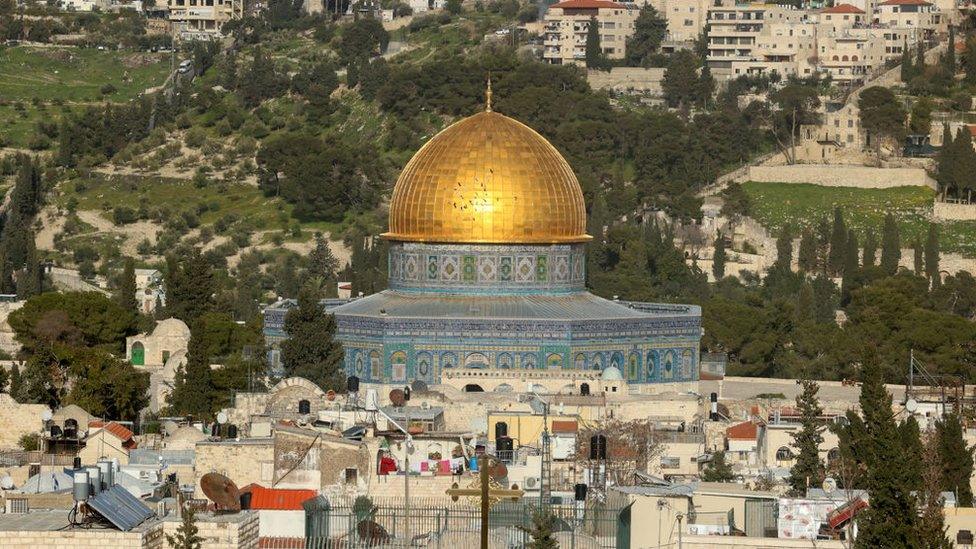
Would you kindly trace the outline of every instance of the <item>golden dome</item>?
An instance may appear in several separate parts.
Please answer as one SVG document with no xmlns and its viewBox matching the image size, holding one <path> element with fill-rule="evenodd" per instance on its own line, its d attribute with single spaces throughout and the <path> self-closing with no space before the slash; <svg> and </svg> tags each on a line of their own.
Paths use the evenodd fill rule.
<svg viewBox="0 0 976 549">
<path fill-rule="evenodd" d="M 449 243 L 562 243 L 583 242 L 592 238 L 585 234 L 586 217 L 582 192 L 578 181 L 568 163 L 548 141 L 526 125 L 503 115 L 487 110 L 457 122 L 437 134 L 416 153 L 403 170 L 395 185 L 390 209 L 389 232 L 383 235 L 390 240 Z"/>
</svg>

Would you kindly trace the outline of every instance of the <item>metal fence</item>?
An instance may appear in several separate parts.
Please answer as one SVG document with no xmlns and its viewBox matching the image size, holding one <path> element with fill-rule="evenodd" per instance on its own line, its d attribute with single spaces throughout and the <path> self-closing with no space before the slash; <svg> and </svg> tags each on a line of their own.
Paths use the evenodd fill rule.
<svg viewBox="0 0 976 549">
<path fill-rule="evenodd" d="M 411 501 L 408 514 L 401 499 L 376 502 L 328 501 L 320 498 L 319 503 L 306 507 L 306 534 L 302 548 L 313 549 L 422 547 L 433 549 L 461 549 L 479 546 L 481 528 L 480 509 L 475 502 L 441 500 Z M 580 505 L 550 505 L 547 509 L 554 519 L 552 525 L 553 535 L 562 549 L 614 549 L 619 546 L 617 537 L 626 536 L 619 520 L 620 510 L 598 504 Z M 533 517 L 538 509 L 536 503 L 501 501 L 494 504 L 489 512 L 489 546 L 495 549 L 513 549 L 526 547 L 532 538 Z M 297 540 L 262 539 L 262 547 L 294 546 Z"/>
</svg>

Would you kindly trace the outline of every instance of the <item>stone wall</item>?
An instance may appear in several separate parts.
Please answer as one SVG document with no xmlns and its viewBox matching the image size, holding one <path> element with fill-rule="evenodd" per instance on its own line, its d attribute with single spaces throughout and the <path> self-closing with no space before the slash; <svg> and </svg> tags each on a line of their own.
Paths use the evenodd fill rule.
<svg viewBox="0 0 976 549">
<path fill-rule="evenodd" d="M 593 89 L 610 89 L 620 91 L 635 91 L 646 92 L 656 95 L 663 95 L 661 84 L 665 70 L 664 68 L 614 67 L 609 71 L 587 70 L 587 81 Z"/>
<path fill-rule="evenodd" d="M 203 539 L 202 549 L 257 549 L 259 540 L 259 513 L 252 511 L 243 511 L 230 515 L 215 515 L 207 513 L 198 513 L 196 517 L 199 534 Z M 167 516 L 163 523 L 163 534 L 175 535 L 181 523 L 181 518 L 173 516 Z M 168 547 L 164 537 L 162 547 Z"/>
<path fill-rule="evenodd" d="M 19 404 L 8 394 L 0 392 L 0 449 L 18 449 L 21 436 L 31 433 L 39 433 L 43 427 L 43 422 L 41 415 L 47 406 L 40 404 Z"/>
<path fill-rule="evenodd" d="M 926 174 L 925 170 L 918 168 L 878 168 L 859 166 L 805 165 L 763 166 L 751 166 L 744 181 L 788 183 L 805 183 L 824 186 L 881 189 L 905 186 L 925 186 L 935 190 L 936 182 Z"/>
<path fill-rule="evenodd" d="M 201 442 L 196 445 L 194 475 L 195 497 L 204 497 L 199 485 L 201 477 L 210 472 L 216 472 L 228 476 L 239 488 L 251 483 L 258 483 L 269 487 L 273 481 L 274 463 L 274 446 L 271 439 L 244 439 L 240 441 L 227 440 L 216 442 Z"/>
<path fill-rule="evenodd" d="M 14 549 L 33 549 L 45 547 L 56 548 L 134 549 L 167 547 L 161 525 L 157 523 L 144 531 L 123 532 L 112 529 L 83 529 L 59 531 L 3 531 L 3 548 Z M 203 545 L 209 549 L 210 545 Z"/>
<path fill-rule="evenodd" d="M 933 216 L 936 220 L 945 221 L 969 221 L 976 220 L 976 204 L 961 204 L 940 202 L 936 201 L 933 206 Z"/>
</svg>

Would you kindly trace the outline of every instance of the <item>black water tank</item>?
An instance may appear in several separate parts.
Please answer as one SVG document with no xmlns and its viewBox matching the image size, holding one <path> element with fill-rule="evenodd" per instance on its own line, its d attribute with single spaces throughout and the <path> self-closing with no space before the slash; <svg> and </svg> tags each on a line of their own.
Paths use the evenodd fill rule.
<svg viewBox="0 0 976 549">
<path fill-rule="evenodd" d="M 50 436 L 53 438 L 58 438 L 62 436 L 62 430 L 59 426 L 55 425 L 51 425 L 50 432 Z"/>
<path fill-rule="evenodd" d="M 585 501 L 587 493 L 588 487 L 586 484 L 579 483 L 574 486 L 575 501 Z"/>
<path fill-rule="evenodd" d="M 236 425 L 230 424 L 229 424 L 227 428 L 228 438 L 236 438 L 238 434 L 238 429 Z"/>
<path fill-rule="evenodd" d="M 347 391 L 351 393 L 358 393 L 359 389 L 359 385 L 360 379 L 356 376 L 350 376 L 347 380 Z"/>
<path fill-rule="evenodd" d="M 408 402 L 410 400 L 411 392 L 411 387 L 407 386 L 403 388 L 404 402 Z"/>
<path fill-rule="evenodd" d="M 585 396 L 589 396 L 590 394 L 590 387 L 588 383 L 582 383 L 580 386 L 580 395 Z"/>
<path fill-rule="evenodd" d="M 73 427 L 66 425 L 63 432 L 64 437 L 70 439 L 74 439 L 78 438 L 77 435 L 77 429 Z"/>
<path fill-rule="evenodd" d="M 513 447 L 514 449 L 513 440 L 506 436 L 504 437 L 496 438 L 496 452 L 499 458 L 505 463 L 511 462 L 514 456 Z"/>
<path fill-rule="evenodd" d="M 507 437 L 508 433 L 508 427 L 506 422 L 497 422 L 495 425 L 495 436 L 496 440 L 505 437 Z"/>
<path fill-rule="evenodd" d="M 246 510 L 250 509 L 252 497 L 252 492 L 245 492 L 240 494 L 240 505 L 242 510 Z"/>
<path fill-rule="evenodd" d="M 82 461 L 80 457 L 76 456 L 73 459 L 73 469 L 77 470 L 81 468 Z"/>
<path fill-rule="evenodd" d="M 305 415 L 310 414 L 310 401 L 303 399 L 298 402 L 298 408 L 299 414 Z"/>
<path fill-rule="evenodd" d="M 601 434 L 597 434 L 590 437 L 590 460 L 606 460 L 607 450 L 607 441 L 605 436 Z"/>
</svg>

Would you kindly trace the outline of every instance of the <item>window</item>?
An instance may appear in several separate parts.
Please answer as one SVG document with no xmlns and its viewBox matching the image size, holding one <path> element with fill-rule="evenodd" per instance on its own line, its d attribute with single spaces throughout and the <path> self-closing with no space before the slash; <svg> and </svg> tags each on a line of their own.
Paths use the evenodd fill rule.
<svg viewBox="0 0 976 549">
<path fill-rule="evenodd" d="M 776 460 L 781 461 L 787 461 L 793 459 L 793 454 L 790 448 L 784 446 L 779 448 L 776 453 Z"/>
<path fill-rule="evenodd" d="M 680 458 L 671 456 L 662 456 L 660 463 L 661 469 L 676 469 L 680 467 Z"/>
<path fill-rule="evenodd" d="M 354 485 L 358 483 L 358 470 L 355 468 L 346 468 L 344 471 L 344 483 L 347 485 Z"/>
</svg>

